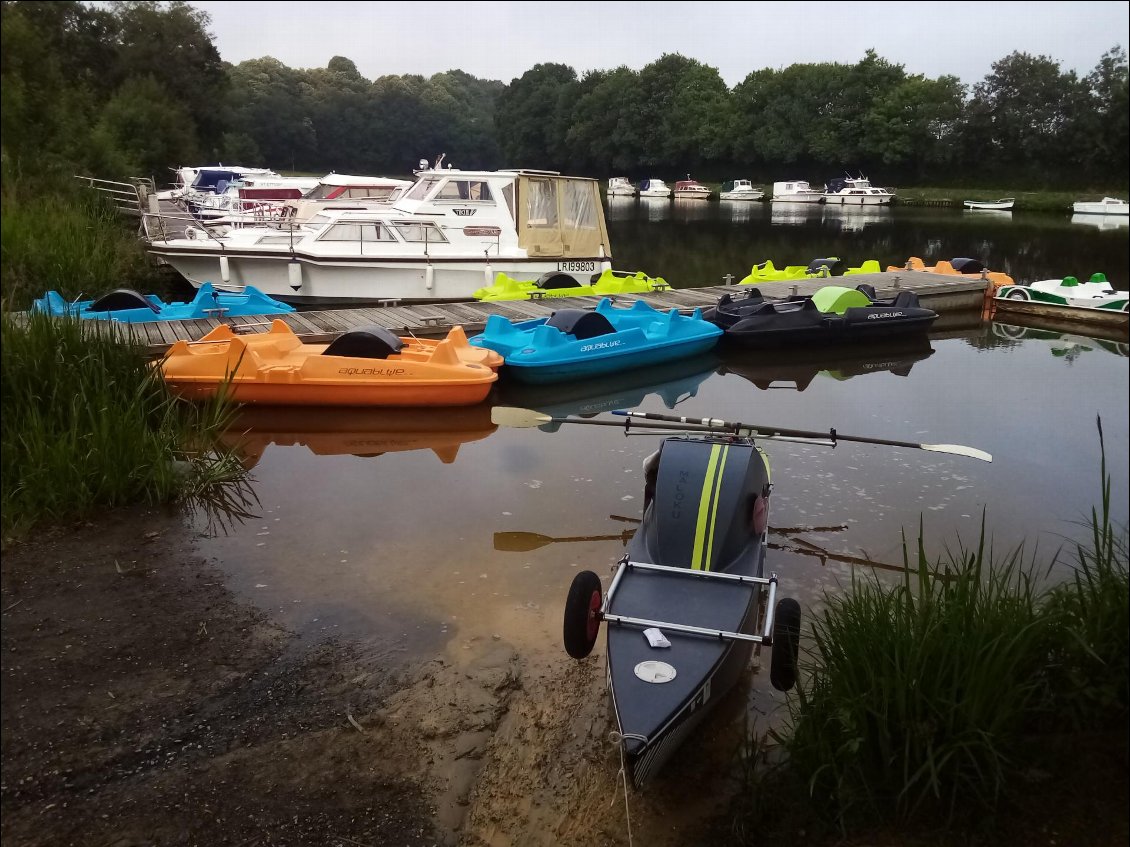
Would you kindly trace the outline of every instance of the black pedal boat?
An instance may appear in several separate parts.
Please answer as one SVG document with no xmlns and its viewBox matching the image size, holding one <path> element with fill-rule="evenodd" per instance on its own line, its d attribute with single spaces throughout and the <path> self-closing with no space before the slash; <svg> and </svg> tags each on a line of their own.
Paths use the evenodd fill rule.
<svg viewBox="0 0 1130 847">
<path fill-rule="evenodd" d="M 575 576 L 566 604 L 564 630 L 566 650 L 577 659 L 588 655 L 597 640 L 600 622 L 606 623 L 608 683 L 627 770 L 637 790 L 643 787 L 740 677 L 755 645 L 772 646 L 771 683 L 784 691 L 794 686 L 801 608 L 792 598 L 776 602 L 777 575 L 764 576 L 771 474 L 764 454 L 749 438 L 713 437 L 667 437 L 646 464 L 643 520 L 617 566 L 606 596 L 602 598 L 600 577 L 588 570 Z M 658 629 L 671 645 L 653 647 L 644 630 Z"/>
<path fill-rule="evenodd" d="M 885 339 L 927 332 L 938 316 L 936 312 L 921 306 L 915 292 L 902 291 L 892 298 L 877 299 L 873 286 L 862 284 L 853 289 L 839 286 L 825 286 L 811 296 L 800 295 L 778 300 L 765 298 L 758 288 L 751 289 L 742 297 L 734 298 L 728 293 L 722 295 L 715 306 L 706 310 L 702 317 L 724 329 L 724 341 L 750 347 L 840 344 L 862 341 L 875 342 Z"/>
</svg>

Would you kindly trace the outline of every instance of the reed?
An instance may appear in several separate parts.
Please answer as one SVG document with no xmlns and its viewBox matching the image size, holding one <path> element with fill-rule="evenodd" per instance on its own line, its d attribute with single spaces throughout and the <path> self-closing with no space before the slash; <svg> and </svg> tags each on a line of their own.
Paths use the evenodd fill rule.
<svg viewBox="0 0 1130 847">
<path fill-rule="evenodd" d="M 0 282 L 5 309 L 28 309 L 32 300 L 52 288 L 72 300 L 83 294 L 90 298 L 111 289 L 127 287 L 151 290 L 160 281 L 140 245 L 133 224 L 128 223 L 101 198 L 73 181 L 58 177 L 31 182 L 5 172 L 2 191 L 3 216 L 0 225 Z"/>
<path fill-rule="evenodd" d="M 1116 522 L 1111 511 L 1111 481 L 1102 447 L 1102 500 L 1082 522 L 1091 530 L 1087 541 L 1056 553 L 1044 568 L 1019 548 L 999 556 L 986 543 L 984 519 L 976 546 L 928 563 L 920 530 L 916 552 L 904 542 L 905 575 L 895 584 L 882 582 L 877 574 L 856 579 L 846 593 L 831 597 L 809 626 L 802 679 L 790 701 L 787 725 L 749 749 L 760 752 L 770 740 L 780 754 L 772 767 L 757 767 L 752 752 L 741 773 L 746 786 L 731 822 L 739 843 L 750 843 L 747 836 L 837 830 L 842 834 L 897 832 L 904 843 L 931 832 L 966 831 L 1006 818 L 1023 794 L 1033 767 L 1065 781 L 1087 763 L 1061 754 L 1066 750 L 1126 749 L 1130 663 L 1130 572 L 1126 524 Z"/>
<path fill-rule="evenodd" d="M 150 504 L 179 502 L 204 510 L 210 519 L 246 516 L 253 502 L 245 472 L 234 457 L 211 446 L 230 416 L 230 405 L 220 402 L 196 406 L 176 401 L 124 325 L 117 339 L 96 333 L 88 323 L 75 319 L 54 319 L 34 313 L 21 320 L 9 314 L 0 315 L 0 377 L 4 385 L 0 405 L 4 423 L 0 448 L 0 508 L 4 538 L 19 537 L 38 525 L 87 517 L 99 510 L 140 503 Z"/>
</svg>

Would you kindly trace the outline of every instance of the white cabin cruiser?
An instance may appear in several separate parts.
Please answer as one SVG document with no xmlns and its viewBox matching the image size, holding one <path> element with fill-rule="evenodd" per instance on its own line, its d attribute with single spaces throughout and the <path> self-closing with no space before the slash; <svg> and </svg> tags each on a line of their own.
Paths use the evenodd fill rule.
<svg viewBox="0 0 1130 847">
<path fill-rule="evenodd" d="M 872 186 L 869 180 L 862 176 L 856 177 L 849 176 L 830 180 L 825 187 L 824 195 L 826 204 L 857 205 L 885 205 L 891 203 L 895 195 L 886 189 Z"/>
<path fill-rule="evenodd" d="M 386 177 L 356 176 L 331 172 L 315 182 L 314 188 L 300 194 L 292 194 L 269 202 L 261 199 L 242 201 L 227 214 L 208 222 L 211 225 L 230 225 L 239 226 L 284 220 L 300 223 L 308 220 L 320 211 L 331 208 L 348 208 L 363 210 L 373 205 L 389 205 L 402 193 L 413 185 L 412 181 Z"/>
<path fill-rule="evenodd" d="M 737 179 L 723 183 L 720 193 L 720 200 L 736 200 L 757 201 L 763 199 L 764 193 L 761 189 L 754 186 L 750 180 L 744 179 Z"/>
<path fill-rule="evenodd" d="M 606 192 L 608 196 L 634 196 L 637 190 L 635 186 L 625 177 L 610 177 Z"/>
<path fill-rule="evenodd" d="M 150 252 L 168 262 L 196 287 L 210 281 L 219 289 L 240 290 L 249 284 L 271 297 L 295 304 L 395 300 L 423 302 L 471 300 L 476 289 L 493 283 L 495 272 L 522 282 L 562 275 L 587 285 L 592 274 L 611 268 L 611 251 L 597 181 L 540 170 L 466 171 L 449 169 L 422 171 L 413 186 L 390 205 L 324 209 L 305 222 L 282 221 L 275 225 L 247 226 L 222 233 L 191 227 L 180 237 L 169 236 L 159 215 L 144 215 Z"/>
<path fill-rule="evenodd" d="M 639 197 L 667 198 L 671 196 L 671 190 L 662 179 L 644 179 L 639 186 Z"/>
<path fill-rule="evenodd" d="M 808 182 L 798 180 L 790 181 L 774 182 L 772 200 L 775 204 L 781 202 L 794 203 L 823 203 L 825 198 L 824 192 L 812 188 Z"/>
<path fill-rule="evenodd" d="M 1073 214 L 1090 214 L 1111 215 L 1130 216 L 1130 205 L 1125 200 L 1111 197 L 1105 197 L 1100 201 L 1078 201 L 1073 204 Z"/>
<path fill-rule="evenodd" d="M 217 183 L 222 180 L 229 182 L 248 176 L 256 176 L 279 177 L 280 175 L 271 169 L 236 166 L 226 166 L 219 164 L 212 166 L 180 167 L 174 170 L 176 176 L 173 188 L 160 191 L 155 194 L 157 200 L 177 200 L 191 193 L 215 193 Z"/>
<path fill-rule="evenodd" d="M 299 199 L 318 186 L 319 182 L 316 178 L 269 175 L 247 175 L 231 181 L 221 180 L 216 183 L 214 192 L 190 191 L 180 199 L 192 215 L 203 222 L 224 218 L 233 221 L 251 221 L 263 218 L 265 213 L 278 212 L 283 201 Z"/>
</svg>

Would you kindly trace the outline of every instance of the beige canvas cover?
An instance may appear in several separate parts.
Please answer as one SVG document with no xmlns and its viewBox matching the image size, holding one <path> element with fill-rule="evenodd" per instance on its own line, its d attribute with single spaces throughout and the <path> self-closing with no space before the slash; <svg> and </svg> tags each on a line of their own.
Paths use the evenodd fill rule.
<svg viewBox="0 0 1130 847">
<path fill-rule="evenodd" d="M 521 174 L 518 179 L 518 241 L 531 257 L 601 258 L 611 254 L 597 180 L 546 174 Z"/>
</svg>

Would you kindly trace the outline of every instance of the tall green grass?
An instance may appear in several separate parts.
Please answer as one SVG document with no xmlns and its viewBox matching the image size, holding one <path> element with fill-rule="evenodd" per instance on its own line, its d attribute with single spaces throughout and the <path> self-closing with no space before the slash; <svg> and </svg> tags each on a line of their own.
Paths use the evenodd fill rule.
<svg viewBox="0 0 1130 847">
<path fill-rule="evenodd" d="M 1103 448 L 1101 502 L 1084 521 L 1091 537 L 1044 562 L 1025 557 L 1022 546 L 1001 556 L 987 546 L 984 522 L 975 548 L 948 552 L 940 561 L 928 563 L 920 531 L 915 554 L 904 544 L 905 575 L 895 583 L 875 575 L 856 578 L 845 593 L 831 596 L 803 633 L 803 671 L 784 727 L 770 734 L 778 763 L 768 769 L 746 761 L 742 773 L 745 786 L 732 822 L 739 843 L 752 843 L 771 834 L 832 827 L 846 834 L 883 830 L 904 833 L 970 829 L 992 821 L 1022 791 L 1033 768 L 1070 780 L 1057 753 L 1074 733 L 1105 733 L 1122 752 L 1126 748 L 1130 667 L 1130 560 L 1125 517 L 1119 523 L 1111 511 L 1111 484 Z"/>
<path fill-rule="evenodd" d="M 136 233 L 136 224 L 126 220 L 98 195 L 74 180 L 57 177 L 27 181 L 6 168 L 1 192 L 3 213 L 0 219 L 0 290 L 6 310 L 28 309 L 32 300 L 52 288 L 72 300 L 82 294 L 90 298 L 112 289 L 126 287 L 153 291 L 162 281 L 148 260 Z"/>
<path fill-rule="evenodd" d="M 140 503 L 151 504 L 179 502 L 205 510 L 212 519 L 246 516 L 253 501 L 245 471 L 233 457 L 210 446 L 227 422 L 230 407 L 222 402 L 194 406 L 175 400 L 139 345 L 126 335 L 128 326 L 122 326 L 116 339 L 99 333 L 91 323 L 75 319 L 54 319 L 34 313 L 22 318 L 7 314 L 0 316 L 0 362 L 2 433 L 0 440 L 0 517 L 4 538 L 19 537 L 38 525 L 87 517 L 103 509 Z"/>
</svg>

